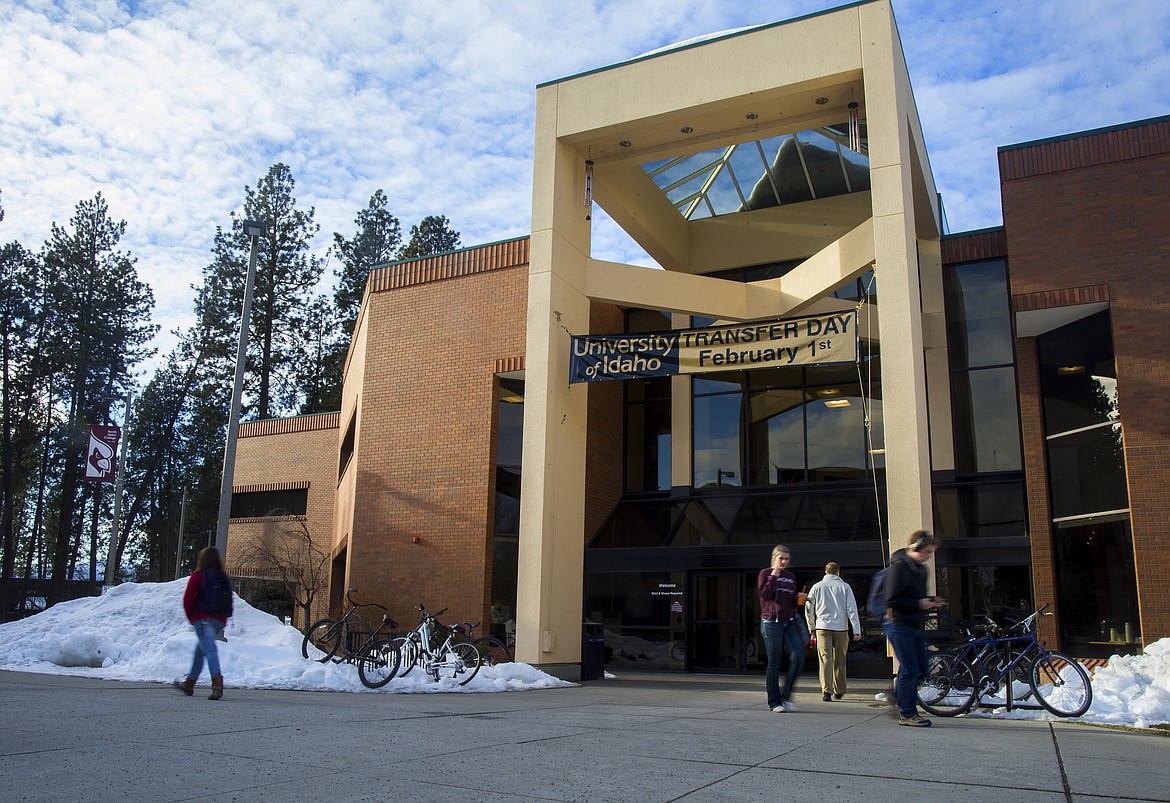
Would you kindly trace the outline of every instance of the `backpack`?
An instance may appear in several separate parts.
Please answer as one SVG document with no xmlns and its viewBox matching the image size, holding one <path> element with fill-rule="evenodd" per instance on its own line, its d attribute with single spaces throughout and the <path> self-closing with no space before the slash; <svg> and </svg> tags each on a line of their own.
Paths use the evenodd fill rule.
<svg viewBox="0 0 1170 803">
<path fill-rule="evenodd" d="M 892 566 L 888 566 L 873 574 L 869 594 L 867 600 L 867 609 L 870 615 L 879 619 L 884 618 L 887 611 L 884 584 Z"/>
<path fill-rule="evenodd" d="M 216 618 L 225 619 L 231 616 L 233 612 L 233 596 L 229 578 L 224 572 L 208 569 L 202 573 L 198 608 L 204 613 Z"/>
</svg>

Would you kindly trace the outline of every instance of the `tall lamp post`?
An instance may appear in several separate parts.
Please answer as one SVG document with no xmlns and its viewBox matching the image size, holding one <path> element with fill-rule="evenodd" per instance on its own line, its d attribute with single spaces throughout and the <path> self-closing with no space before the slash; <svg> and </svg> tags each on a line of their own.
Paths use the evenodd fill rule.
<svg viewBox="0 0 1170 803">
<path fill-rule="evenodd" d="M 225 448 L 215 545 L 222 555 L 226 556 L 227 541 L 234 473 L 237 437 L 240 416 L 250 314 L 259 240 L 267 231 L 267 225 L 261 222 L 245 220 L 243 224 L 243 232 L 250 240 L 250 252 L 241 317 L 235 376 L 233 387 Z"/>
<path fill-rule="evenodd" d="M 115 495 L 109 547 L 105 572 L 103 580 L 103 588 L 108 589 L 116 583 L 117 556 L 117 549 L 120 532 L 120 525 L 127 446 L 133 395 L 133 391 L 127 391 L 123 400 L 125 405 L 115 484 Z M 118 399 L 122 397 L 108 397 L 112 399 Z"/>
</svg>

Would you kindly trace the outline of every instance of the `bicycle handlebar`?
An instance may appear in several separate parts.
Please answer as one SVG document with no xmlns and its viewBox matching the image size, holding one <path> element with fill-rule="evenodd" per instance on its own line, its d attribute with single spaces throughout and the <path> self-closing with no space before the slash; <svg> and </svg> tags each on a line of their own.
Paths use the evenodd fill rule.
<svg viewBox="0 0 1170 803">
<path fill-rule="evenodd" d="M 356 588 L 348 588 L 346 594 L 346 598 L 353 607 L 376 607 L 383 611 L 388 611 L 387 607 L 378 603 L 371 602 L 369 603 L 360 603 L 355 600 L 352 595 L 358 592 Z"/>
</svg>

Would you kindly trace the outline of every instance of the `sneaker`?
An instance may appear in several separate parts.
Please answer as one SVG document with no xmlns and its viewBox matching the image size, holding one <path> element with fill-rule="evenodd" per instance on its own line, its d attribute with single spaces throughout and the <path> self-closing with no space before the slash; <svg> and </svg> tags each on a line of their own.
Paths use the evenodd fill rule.
<svg viewBox="0 0 1170 803">
<path fill-rule="evenodd" d="M 832 695 L 828 692 L 824 692 L 822 696 L 822 700 L 826 702 L 828 702 L 832 700 L 833 699 Z"/>
<path fill-rule="evenodd" d="M 931 727 L 931 721 L 918 714 L 909 717 L 901 716 L 899 718 L 899 725 L 915 727 Z"/>
<path fill-rule="evenodd" d="M 788 712 L 795 712 L 799 710 L 797 705 L 791 700 L 787 700 L 782 703 L 783 709 Z"/>
<path fill-rule="evenodd" d="M 839 700 L 843 699 L 844 695 L 843 693 L 833 694 L 833 699 L 835 700 Z"/>
<path fill-rule="evenodd" d="M 771 712 L 778 713 L 783 713 L 787 709 L 782 705 L 777 705 L 770 708 Z"/>
</svg>

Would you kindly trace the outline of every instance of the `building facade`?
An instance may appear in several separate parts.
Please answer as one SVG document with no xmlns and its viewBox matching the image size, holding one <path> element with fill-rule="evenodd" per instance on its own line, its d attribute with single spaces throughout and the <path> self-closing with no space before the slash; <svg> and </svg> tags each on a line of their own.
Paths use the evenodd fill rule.
<svg viewBox="0 0 1170 803">
<path fill-rule="evenodd" d="M 689 45 L 538 87 L 532 236 L 375 269 L 371 276 L 346 369 L 342 408 L 330 431 L 281 422 L 240 442 L 237 491 L 305 483 L 262 457 L 297 450 L 308 466 L 329 463 L 333 505 L 304 513 L 309 527 L 329 534 L 329 591 L 319 609 L 340 613 L 348 587 L 409 623 L 418 603 L 514 636 L 518 659 L 572 678 L 581 660 L 583 621 L 604 625 L 607 661 L 617 666 L 738 673 L 763 668 L 753 579 L 777 542 L 790 544 L 798 576 L 811 585 L 831 559 L 862 598 L 872 575 L 916 528 L 934 529 L 943 539 L 933 577 L 955 616 L 1053 606 L 1044 637 L 1083 658 L 1130 651 L 1170 633 L 1165 506 L 1165 309 L 1158 291 L 1170 274 L 1170 119 L 1153 120 L 1000 149 L 1003 227 L 947 235 L 889 3 L 878 0 Z M 667 334 L 818 315 L 849 317 L 857 354 L 850 362 L 798 362 L 588 382 L 569 381 L 574 336 L 623 333 Z M 663 269 L 603 262 L 590 256 L 592 204 L 599 204 Z M 865 621 L 865 642 L 850 655 L 858 670 L 888 668 L 877 622 Z M 232 520 L 229 563 L 255 535 L 256 522 Z"/>
</svg>

